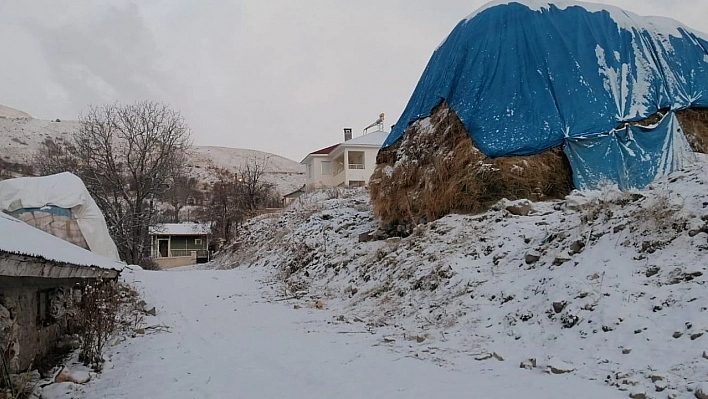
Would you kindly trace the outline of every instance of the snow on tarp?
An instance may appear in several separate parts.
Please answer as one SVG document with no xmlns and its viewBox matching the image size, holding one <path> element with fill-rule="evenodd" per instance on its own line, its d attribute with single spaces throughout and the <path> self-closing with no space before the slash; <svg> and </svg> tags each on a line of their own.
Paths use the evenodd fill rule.
<svg viewBox="0 0 708 399">
<path fill-rule="evenodd" d="M 475 143 L 484 154 L 491 157 L 537 154 L 564 143 L 568 139 L 604 137 L 623 122 L 641 120 L 664 108 L 676 110 L 692 107 L 708 107 L 708 41 L 705 36 L 673 20 L 656 17 L 642 17 L 612 6 L 566 1 L 546 2 L 529 0 L 515 2 L 492 2 L 459 23 L 433 54 L 407 106 L 382 147 L 388 147 L 401 138 L 410 123 L 430 115 L 433 108 L 445 100 L 460 118 Z M 571 164 L 574 170 L 581 168 L 600 168 L 619 163 L 614 161 L 601 164 Z"/>
<path fill-rule="evenodd" d="M 71 210 L 72 216 L 76 218 L 79 228 L 91 251 L 111 259 L 120 260 L 116 246 L 111 238 L 103 215 L 80 178 L 67 172 L 41 177 L 24 177 L 0 181 L 0 212 L 12 212 L 23 209 L 38 208 L 54 206 Z"/>
<path fill-rule="evenodd" d="M 82 266 L 93 266 L 105 269 L 121 270 L 125 267 L 124 263 L 114 260 L 86 250 L 52 235 L 35 228 L 9 215 L 0 212 L 0 251 L 31 256 L 38 256 L 50 260 Z"/>
</svg>

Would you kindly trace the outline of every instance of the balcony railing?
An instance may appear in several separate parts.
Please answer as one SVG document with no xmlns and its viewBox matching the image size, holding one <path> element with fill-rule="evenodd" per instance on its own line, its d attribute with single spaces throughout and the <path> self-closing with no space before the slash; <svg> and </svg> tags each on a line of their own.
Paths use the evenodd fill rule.
<svg viewBox="0 0 708 399">
<path fill-rule="evenodd" d="M 354 163 L 350 163 L 349 165 L 348 163 L 348 168 L 351 169 L 365 169 L 365 165 L 364 164 Z"/>
<path fill-rule="evenodd" d="M 169 253 L 168 257 L 176 257 L 191 256 L 193 251 L 197 253 L 197 257 L 207 257 L 209 252 L 205 249 L 173 249 L 168 252 Z M 162 256 L 158 250 L 154 249 L 152 252 L 152 258 L 161 258 Z"/>
</svg>

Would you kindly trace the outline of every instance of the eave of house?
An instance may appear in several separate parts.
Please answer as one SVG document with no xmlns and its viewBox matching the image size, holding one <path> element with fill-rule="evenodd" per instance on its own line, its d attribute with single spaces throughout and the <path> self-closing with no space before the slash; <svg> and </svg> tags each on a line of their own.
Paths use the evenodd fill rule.
<svg viewBox="0 0 708 399">
<path fill-rule="evenodd" d="M 306 164 L 309 163 L 310 160 L 316 158 L 327 158 L 331 155 L 329 154 L 316 154 L 310 153 L 312 154 L 308 154 L 300 163 L 302 164 Z"/>
<path fill-rule="evenodd" d="M 41 257 L 37 257 L 0 251 L 0 277 L 25 277 L 52 278 L 56 279 L 63 278 L 93 279 L 97 278 L 114 279 L 118 277 L 119 271 L 115 269 L 109 269 L 92 266 L 83 266 L 49 260 Z"/>
<path fill-rule="evenodd" d="M 360 150 L 373 149 L 377 150 L 381 147 L 380 145 L 364 144 L 350 144 L 342 143 L 338 148 L 328 155 L 333 159 L 335 159 L 339 156 L 343 154 L 345 150 L 350 149 L 356 149 Z"/>
</svg>

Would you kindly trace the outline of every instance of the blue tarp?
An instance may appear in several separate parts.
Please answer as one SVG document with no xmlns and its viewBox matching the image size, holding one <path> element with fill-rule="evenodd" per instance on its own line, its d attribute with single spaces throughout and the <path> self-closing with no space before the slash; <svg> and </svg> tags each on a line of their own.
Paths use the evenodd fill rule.
<svg viewBox="0 0 708 399">
<path fill-rule="evenodd" d="M 676 110 L 691 107 L 708 107 L 708 40 L 677 22 L 664 18 L 638 16 L 610 6 L 560 1 L 554 3 L 526 0 L 517 2 L 490 4 L 458 24 L 432 56 L 407 106 L 382 147 L 387 147 L 399 140 L 410 123 L 430 115 L 431 111 L 444 100 L 457 114 L 480 150 L 489 157 L 536 154 L 570 141 L 593 138 L 601 139 L 611 137 L 608 133 L 623 122 L 641 120 L 665 108 Z M 627 163 L 614 159 L 598 163 L 578 164 L 584 156 L 570 156 L 572 168 L 607 168 Z M 623 174 L 605 170 L 591 175 L 616 176 Z M 649 174 L 649 168 L 631 172 Z M 632 181 L 650 181 L 653 176 Z"/>
<path fill-rule="evenodd" d="M 671 111 L 657 125 L 648 127 L 630 126 L 615 130 L 606 135 L 589 138 L 571 138 L 566 141 L 564 151 L 572 165 L 591 165 L 591 167 L 573 167 L 573 180 L 576 187 L 595 188 L 608 183 L 624 188 L 634 188 L 647 186 L 656 176 L 665 175 L 673 171 L 683 168 L 692 155 L 692 151 L 683 133 L 675 114 Z"/>
</svg>

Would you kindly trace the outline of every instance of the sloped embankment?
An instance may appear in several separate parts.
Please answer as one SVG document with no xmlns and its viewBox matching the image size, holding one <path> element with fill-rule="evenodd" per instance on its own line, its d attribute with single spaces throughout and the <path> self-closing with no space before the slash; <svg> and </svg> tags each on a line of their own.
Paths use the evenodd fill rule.
<svg viewBox="0 0 708 399">
<path fill-rule="evenodd" d="M 708 337 L 708 289 L 705 284 L 708 262 L 708 163 L 704 162 L 689 171 L 673 174 L 643 190 L 630 193 L 612 192 L 574 193 L 563 200 L 537 203 L 501 201 L 488 212 L 474 216 L 448 215 L 434 222 L 417 226 L 410 237 L 360 243 L 359 235 L 376 227 L 365 191 L 327 191 L 303 198 L 303 202 L 278 216 L 264 216 L 248 222 L 229 254 L 218 260 L 219 268 L 244 266 L 277 268 L 284 282 L 283 296 L 299 299 L 304 307 L 318 300 L 343 314 L 339 322 L 365 323 L 372 332 L 386 337 L 382 342 L 415 356 L 450 365 L 465 355 L 486 360 L 485 353 L 495 352 L 508 361 L 518 362 L 535 357 L 538 371 L 552 367 L 557 372 L 568 371 L 634 392 L 660 392 L 693 398 L 691 391 L 708 373 L 706 341 Z"/>
</svg>

